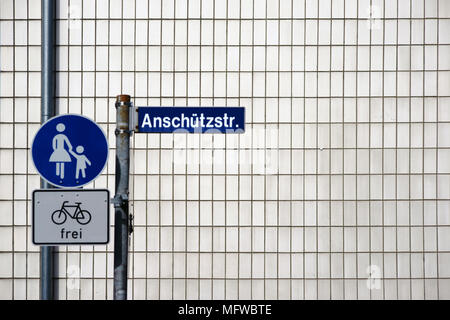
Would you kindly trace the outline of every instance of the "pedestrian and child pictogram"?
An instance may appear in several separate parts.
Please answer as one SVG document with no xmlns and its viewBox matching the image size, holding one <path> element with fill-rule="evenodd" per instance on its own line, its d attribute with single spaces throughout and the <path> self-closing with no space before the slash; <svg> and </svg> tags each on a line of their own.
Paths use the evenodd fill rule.
<svg viewBox="0 0 450 320">
<path fill-rule="evenodd" d="M 43 179 L 56 186 L 69 188 L 72 187 L 80 187 L 88 183 L 97 177 L 103 169 L 106 163 L 108 155 L 108 144 L 105 135 L 99 126 L 91 120 L 83 116 L 69 114 L 55 117 L 45 122 L 36 134 L 32 146 L 32 155 L 33 161 L 37 170 Z"/>
</svg>

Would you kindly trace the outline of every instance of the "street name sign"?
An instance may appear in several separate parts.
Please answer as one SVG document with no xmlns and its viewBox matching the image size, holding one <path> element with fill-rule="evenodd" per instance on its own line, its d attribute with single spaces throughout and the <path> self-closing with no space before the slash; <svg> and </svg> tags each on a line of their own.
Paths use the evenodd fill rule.
<svg viewBox="0 0 450 320">
<path fill-rule="evenodd" d="M 137 107 L 137 125 L 134 130 L 139 133 L 245 133 L 245 107 Z"/>
<path fill-rule="evenodd" d="M 106 137 L 102 129 L 92 120 L 83 116 L 74 114 L 67 114 L 54 117 L 50 119 L 42 125 L 36 134 L 33 141 L 31 150 L 33 162 L 38 172 L 44 180 L 55 186 L 63 188 L 74 188 L 83 186 L 95 179 L 103 170 L 107 161 L 109 148 Z"/>
<path fill-rule="evenodd" d="M 109 242 L 109 216 L 110 202 L 109 191 L 105 189 L 78 189 L 74 190 L 64 189 L 42 189 L 40 190 L 34 190 L 32 197 L 32 242 L 37 245 L 84 245 L 105 244 Z"/>
</svg>

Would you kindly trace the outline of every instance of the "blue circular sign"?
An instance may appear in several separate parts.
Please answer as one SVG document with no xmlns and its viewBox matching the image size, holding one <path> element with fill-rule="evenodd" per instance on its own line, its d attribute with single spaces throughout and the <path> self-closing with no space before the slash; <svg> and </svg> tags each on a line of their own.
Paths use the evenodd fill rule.
<svg viewBox="0 0 450 320">
<path fill-rule="evenodd" d="M 31 149 L 33 162 L 37 170 L 43 179 L 56 186 L 64 188 L 80 187 L 94 180 L 103 170 L 107 161 L 109 148 L 106 137 L 102 129 L 93 121 L 81 115 L 66 114 L 54 117 L 45 122 L 38 131 L 34 138 Z"/>
</svg>

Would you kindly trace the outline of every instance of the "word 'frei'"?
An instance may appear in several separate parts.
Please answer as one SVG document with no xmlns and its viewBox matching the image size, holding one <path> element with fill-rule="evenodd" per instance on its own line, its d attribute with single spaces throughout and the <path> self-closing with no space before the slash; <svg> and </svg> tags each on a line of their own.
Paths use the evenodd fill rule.
<svg viewBox="0 0 450 320">
<path fill-rule="evenodd" d="M 66 230 L 65 228 L 60 229 L 61 239 L 70 239 L 68 238 L 77 239 L 82 239 L 82 228 L 79 229 L 79 231 L 70 230 Z"/>
</svg>

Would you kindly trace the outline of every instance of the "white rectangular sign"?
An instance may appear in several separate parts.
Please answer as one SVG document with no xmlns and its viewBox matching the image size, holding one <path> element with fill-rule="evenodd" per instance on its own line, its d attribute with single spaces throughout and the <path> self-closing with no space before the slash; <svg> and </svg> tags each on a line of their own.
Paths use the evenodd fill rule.
<svg viewBox="0 0 450 320">
<path fill-rule="evenodd" d="M 109 214 L 110 204 L 109 191 L 105 189 L 78 189 L 74 190 L 62 189 L 45 189 L 41 190 L 34 190 L 32 198 L 32 240 L 34 244 L 41 245 L 54 245 L 58 244 L 62 245 L 105 244 L 109 242 Z"/>
</svg>

